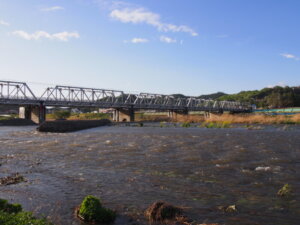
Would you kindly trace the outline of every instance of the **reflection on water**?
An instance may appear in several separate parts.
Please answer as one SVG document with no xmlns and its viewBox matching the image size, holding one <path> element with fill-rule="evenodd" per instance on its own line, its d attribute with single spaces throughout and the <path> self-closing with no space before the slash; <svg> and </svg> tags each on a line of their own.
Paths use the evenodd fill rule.
<svg viewBox="0 0 300 225">
<path fill-rule="evenodd" d="M 87 194 L 91 194 L 101 198 L 104 205 L 118 211 L 120 215 L 115 224 L 132 224 L 127 216 L 132 217 L 141 224 L 147 224 L 142 211 L 155 200 L 163 200 L 173 204 L 185 207 L 189 216 L 200 223 L 241 224 L 253 224 L 294 225 L 298 223 L 300 211 L 299 200 L 300 179 L 299 175 L 300 147 L 300 129 L 284 130 L 277 128 L 258 130 L 249 130 L 241 128 L 228 129 L 180 128 L 145 127 L 105 127 L 67 134 L 48 134 L 35 132 L 34 127 L 20 128 L 12 128 L 0 127 L 0 171 L 1 177 L 20 172 L 28 182 L 7 186 L 0 186 L 0 197 L 24 204 L 24 209 L 34 211 L 36 215 L 44 215 L 57 224 L 65 225 L 82 223 L 73 217 L 73 210 Z M 289 183 L 295 191 L 291 199 L 280 199 L 275 194 L 285 183 Z M 236 205 L 238 213 L 225 213 L 217 208 L 218 206 Z"/>
</svg>

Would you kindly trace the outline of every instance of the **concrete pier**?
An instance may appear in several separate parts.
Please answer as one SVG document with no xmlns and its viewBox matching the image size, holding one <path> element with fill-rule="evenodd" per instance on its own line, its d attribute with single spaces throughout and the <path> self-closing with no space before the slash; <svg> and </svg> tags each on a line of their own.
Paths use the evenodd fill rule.
<svg viewBox="0 0 300 225">
<path fill-rule="evenodd" d="M 34 123 L 39 124 L 43 123 L 46 119 L 46 107 L 41 104 L 42 105 L 36 106 L 21 106 L 19 109 L 19 118 L 24 119 L 28 119 L 33 121 Z"/>
<path fill-rule="evenodd" d="M 185 110 L 169 110 L 168 113 L 168 117 L 172 119 L 176 120 L 178 116 L 184 116 L 189 114 L 189 112 L 186 108 Z"/>
<path fill-rule="evenodd" d="M 211 117 L 211 113 L 209 112 L 204 112 L 204 117 L 205 119 L 209 119 Z"/>
<path fill-rule="evenodd" d="M 115 109 L 113 113 L 113 121 L 118 122 L 134 122 L 135 120 L 135 112 L 132 106 L 131 108 L 125 109 Z"/>
</svg>

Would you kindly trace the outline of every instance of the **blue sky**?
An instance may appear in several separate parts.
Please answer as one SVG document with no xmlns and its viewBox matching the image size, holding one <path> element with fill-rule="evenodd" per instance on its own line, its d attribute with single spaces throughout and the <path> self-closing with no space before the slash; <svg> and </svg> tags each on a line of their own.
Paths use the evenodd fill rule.
<svg viewBox="0 0 300 225">
<path fill-rule="evenodd" d="M 296 0 L 158 0 L 130 0 L 124 1 L 98 0 L 0 0 L 0 79 L 27 81 L 36 92 L 41 92 L 44 87 L 58 84 L 115 89 L 131 92 L 144 92 L 170 94 L 180 93 L 192 96 L 220 91 L 231 93 L 277 85 L 288 85 L 295 86 L 300 84 L 300 1 Z"/>
</svg>

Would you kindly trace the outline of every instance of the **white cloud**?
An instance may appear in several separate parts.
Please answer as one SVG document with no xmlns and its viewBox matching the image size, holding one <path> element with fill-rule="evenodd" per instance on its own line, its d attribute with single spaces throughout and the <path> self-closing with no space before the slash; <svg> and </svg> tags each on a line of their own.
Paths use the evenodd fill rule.
<svg viewBox="0 0 300 225">
<path fill-rule="evenodd" d="M 297 57 L 295 55 L 283 53 L 283 54 L 280 55 L 286 58 L 291 58 L 292 59 Z"/>
<path fill-rule="evenodd" d="M 298 61 L 299 59 L 300 61 L 300 58 L 292 54 L 286 53 L 281 53 L 283 54 L 279 54 L 283 57 L 289 59 L 293 59 Z"/>
<path fill-rule="evenodd" d="M 54 7 L 50 7 L 41 9 L 41 11 L 44 11 L 48 12 L 53 11 L 64 10 L 64 8 L 60 6 L 52 6 Z"/>
<path fill-rule="evenodd" d="M 175 39 L 173 39 L 169 37 L 163 36 L 161 36 L 160 39 L 161 42 L 170 43 L 175 43 L 178 41 Z"/>
<path fill-rule="evenodd" d="M 147 43 L 150 41 L 148 39 L 142 38 L 134 38 L 130 40 L 124 40 L 124 43 L 131 43 L 135 44 L 142 43 Z"/>
<path fill-rule="evenodd" d="M 149 42 L 149 40 L 144 38 L 134 38 L 130 41 L 133 43 L 145 43 Z"/>
<path fill-rule="evenodd" d="M 7 22 L 3 20 L 0 20 L 0 25 L 6 26 L 10 26 L 11 25 Z"/>
<path fill-rule="evenodd" d="M 74 38 L 78 39 L 80 37 L 79 33 L 75 32 L 63 32 L 51 34 L 47 32 L 43 31 L 36 31 L 36 32 L 31 34 L 21 30 L 16 31 L 12 32 L 13 35 L 20 37 L 27 40 L 36 40 L 45 39 L 54 40 L 65 41 L 69 41 L 70 38 Z"/>
<path fill-rule="evenodd" d="M 159 14 L 154 13 L 143 8 L 137 8 L 133 9 L 129 8 L 126 8 L 122 9 L 115 9 L 111 11 L 110 16 L 112 18 L 116 20 L 120 21 L 124 23 L 143 24 L 147 24 L 153 26 L 159 30 L 159 31 L 168 32 L 183 32 L 188 33 L 193 36 L 198 36 L 198 33 L 196 32 L 191 28 L 187 26 L 183 25 L 177 25 L 165 23 L 162 22 Z"/>
</svg>

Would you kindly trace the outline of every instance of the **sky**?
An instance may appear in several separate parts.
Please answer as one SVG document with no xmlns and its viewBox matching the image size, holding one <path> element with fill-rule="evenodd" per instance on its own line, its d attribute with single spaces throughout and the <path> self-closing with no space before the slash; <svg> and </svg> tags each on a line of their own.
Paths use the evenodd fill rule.
<svg viewBox="0 0 300 225">
<path fill-rule="evenodd" d="M 46 86 L 65 85 L 111 89 L 134 93 L 140 92 L 170 94 L 180 93 L 191 96 L 195 96 L 217 92 L 234 93 L 244 90 L 252 90 L 279 85 L 300 86 L 300 0 L 294 0 L 138 0 L 127 0 L 123 1 L 103 0 L 0 0 L 0 80 L 26 81 L 35 93 L 41 93 Z"/>
</svg>

